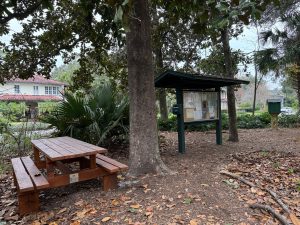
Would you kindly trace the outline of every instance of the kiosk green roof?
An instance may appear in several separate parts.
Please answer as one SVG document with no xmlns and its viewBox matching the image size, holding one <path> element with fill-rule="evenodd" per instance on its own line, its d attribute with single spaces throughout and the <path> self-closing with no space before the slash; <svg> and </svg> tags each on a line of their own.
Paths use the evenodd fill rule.
<svg viewBox="0 0 300 225">
<path fill-rule="evenodd" d="M 165 72 L 158 76 L 155 80 L 155 87 L 162 88 L 171 88 L 194 89 L 204 89 L 217 88 L 221 87 L 228 86 L 243 84 L 249 84 L 249 81 L 241 80 L 237 79 L 233 79 L 221 77 L 211 76 L 207 76 L 199 74 L 192 74 L 180 72 L 172 71 L 165 71 Z"/>
</svg>

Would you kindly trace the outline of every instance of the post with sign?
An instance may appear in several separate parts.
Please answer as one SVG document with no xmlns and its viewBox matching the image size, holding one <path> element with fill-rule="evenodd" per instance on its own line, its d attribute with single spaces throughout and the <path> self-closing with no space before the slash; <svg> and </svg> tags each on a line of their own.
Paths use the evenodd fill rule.
<svg viewBox="0 0 300 225">
<path fill-rule="evenodd" d="M 184 132 L 185 125 L 193 124 L 194 125 L 211 122 L 215 122 L 216 126 L 216 144 L 221 145 L 222 143 L 222 133 L 221 110 L 221 89 L 217 88 L 209 90 L 184 90 L 180 88 L 176 88 L 176 104 L 173 106 L 172 111 L 177 117 L 178 141 L 178 147 L 180 153 L 185 153 L 185 130 Z"/>
<path fill-rule="evenodd" d="M 183 93 L 182 89 L 178 88 L 176 90 L 176 100 L 177 104 L 173 106 L 173 112 L 177 117 L 177 121 L 178 139 L 178 143 L 179 153 L 185 153 L 185 139 L 183 113 Z"/>
<path fill-rule="evenodd" d="M 192 74 L 175 71 L 166 71 L 159 75 L 155 80 L 155 86 L 158 88 L 168 88 L 176 90 L 176 104 L 173 106 L 172 111 L 177 117 L 178 143 L 178 147 L 179 153 L 185 153 L 185 126 L 191 124 L 195 125 L 205 123 L 214 123 L 216 126 L 216 143 L 221 146 L 222 142 L 222 129 L 221 106 L 221 87 L 223 87 L 244 84 L 248 84 L 249 81 L 213 76 L 207 76 L 200 74 Z"/>
<path fill-rule="evenodd" d="M 217 94 L 218 92 L 218 97 L 217 101 L 218 107 L 217 112 L 218 110 L 218 118 L 219 118 L 216 122 L 216 142 L 218 145 L 222 145 L 222 121 L 221 104 L 221 90 L 220 88 L 216 88 Z"/>
<path fill-rule="evenodd" d="M 274 129 L 278 129 L 278 116 L 281 112 L 281 100 L 279 99 L 269 99 L 267 100 L 268 106 L 268 111 L 270 115 L 271 113 L 271 128 Z"/>
</svg>

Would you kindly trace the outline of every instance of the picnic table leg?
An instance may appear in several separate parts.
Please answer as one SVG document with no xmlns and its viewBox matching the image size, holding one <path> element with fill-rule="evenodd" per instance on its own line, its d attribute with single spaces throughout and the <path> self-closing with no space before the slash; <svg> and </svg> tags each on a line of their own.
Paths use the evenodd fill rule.
<svg viewBox="0 0 300 225">
<path fill-rule="evenodd" d="M 92 169 L 96 168 L 96 155 L 90 155 L 90 169 Z"/>
<path fill-rule="evenodd" d="M 29 213 L 38 211 L 40 206 L 39 199 L 39 193 L 38 191 L 34 191 L 32 192 L 22 193 L 18 194 L 19 210 L 20 215 L 24 215 Z"/>
<path fill-rule="evenodd" d="M 103 176 L 103 190 L 106 191 L 114 189 L 118 188 L 117 187 L 118 182 L 117 181 L 117 174 L 115 173 L 116 174 L 112 174 Z"/>
<path fill-rule="evenodd" d="M 39 169 L 42 168 L 42 162 L 40 158 L 40 153 L 38 149 L 34 146 L 32 146 L 34 154 L 34 161 L 36 165 Z"/>
<path fill-rule="evenodd" d="M 90 160 L 86 158 L 82 157 L 81 157 L 79 161 L 80 165 L 80 170 L 88 168 L 90 168 Z"/>
<path fill-rule="evenodd" d="M 50 160 L 50 159 L 46 157 L 46 169 L 48 178 L 53 178 L 54 176 L 54 162 Z"/>
</svg>

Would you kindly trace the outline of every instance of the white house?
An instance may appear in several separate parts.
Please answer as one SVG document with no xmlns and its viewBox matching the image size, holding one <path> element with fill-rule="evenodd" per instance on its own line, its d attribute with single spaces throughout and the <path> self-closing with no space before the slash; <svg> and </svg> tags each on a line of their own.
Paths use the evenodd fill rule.
<svg viewBox="0 0 300 225">
<path fill-rule="evenodd" d="M 66 85 L 65 83 L 49 79 L 46 78 L 40 75 L 34 75 L 34 77 L 26 80 L 20 79 L 19 78 L 11 80 L 6 81 L 5 85 L 0 85 L 0 101 L 13 102 L 25 102 L 31 112 L 37 113 L 36 108 L 38 106 L 38 102 L 49 101 L 60 101 L 63 99 L 62 94 Z"/>
</svg>

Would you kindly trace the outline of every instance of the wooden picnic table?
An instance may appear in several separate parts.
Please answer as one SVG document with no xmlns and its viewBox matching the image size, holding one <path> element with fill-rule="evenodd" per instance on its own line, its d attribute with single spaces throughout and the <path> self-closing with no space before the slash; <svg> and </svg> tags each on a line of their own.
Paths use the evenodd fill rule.
<svg viewBox="0 0 300 225">
<path fill-rule="evenodd" d="M 128 170 L 128 166 L 108 157 L 103 154 L 108 151 L 104 148 L 97 146 L 69 137 L 59 137 L 35 140 L 31 140 L 34 153 L 34 162 L 29 156 L 23 157 L 19 157 L 11 159 L 13 170 L 14 182 L 17 187 L 19 207 L 19 213 L 22 215 L 32 212 L 38 211 L 40 206 L 39 201 L 39 192 L 46 189 L 58 187 L 81 181 L 97 178 L 101 178 L 104 191 L 116 188 L 118 180 L 117 175 L 119 172 Z M 68 164 L 76 162 L 76 165 L 71 166 Z M 42 170 L 45 170 L 45 176 Z"/>
<path fill-rule="evenodd" d="M 98 167 L 96 163 L 96 155 L 105 153 L 108 151 L 104 148 L 87 143 L 70 137 L 58 137 L 54 138 L 41 139 L 37 140 L 32 140 L 33 149 L 34 153 L 34 160 L 37 167 L 46 169 L 47 179 L 50 184 L 50 187 L 56 187 L 66 185 L 70 183 L 74 183 L 80 181 L 95 178 L 103 175 L 103 169 Z M 66 164 L 76 162 L 77 160 L 80 164 L 80 170 L 76 171 L 72 171 Z M 55 169 L 58 169 L 61 173 L 56 175 Z M 41 155 L 44 156 L 45 160 L 41 160 Z"/>
</svg>

